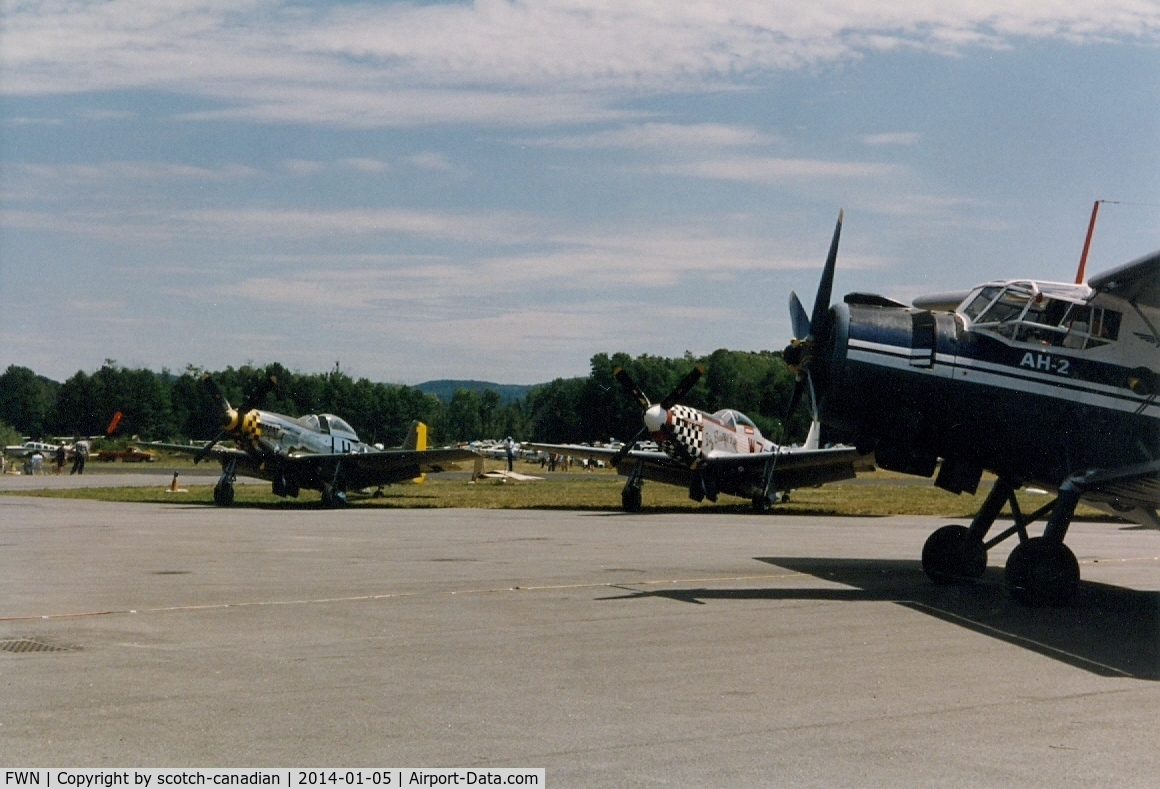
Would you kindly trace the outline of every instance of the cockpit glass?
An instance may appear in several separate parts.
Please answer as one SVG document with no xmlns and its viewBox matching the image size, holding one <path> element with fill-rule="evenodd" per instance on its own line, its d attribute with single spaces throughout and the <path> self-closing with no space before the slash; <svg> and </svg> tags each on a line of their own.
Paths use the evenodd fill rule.
<svg viewBox="0 0 1160 789">
<path fill-rule="evenodd" d="M 351 426 L 342 419 L 336 416 L 328 416 L 331 432 L 340 432 L 354 435 L 355 432 Z"/>
<path fill-rule="evenodd" d="M 977 323 L 999 323 L 1017 319 L 1027 305 L 1031 298 L 1031 292 L 1021 287 L 1015 286 L 1009 286 L 999 297 L 978 319 Z"/>
<path fill-rule="evenodd" d="M 745 415 L 739 412 L 734 412 L 735 414 L 737 423 L 743 425 L 754 428 L 756 431 L 757 427 L 753 421 Z"/>
<path fill-rule="evenodd" d="M 303 416 L 298 419 L 298 422 L 307 428 L 313 431 L 318 432 L 320 428 L 318 417 L 315 415 L 311 414 Z"/>
<path fill-rule="evenodd" d="M 974 321 L 979 314 L 991 303 L 999 292 L 1000 288 L 993 286 L 981 288 L 981 290 L 962 311 L 968 319 Z"/>
<path fill-rule="evenodd" d="M 735 412 L 729 409 L 723 409 L 713 414 L 712 417 L 726 426 L 731 428 L 735 428 Z"/>
</svg>

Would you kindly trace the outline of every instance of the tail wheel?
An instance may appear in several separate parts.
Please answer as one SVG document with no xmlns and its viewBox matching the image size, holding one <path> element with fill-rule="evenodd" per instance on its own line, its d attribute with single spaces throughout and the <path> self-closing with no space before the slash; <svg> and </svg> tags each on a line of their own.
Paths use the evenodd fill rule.
<svg viewBox="0 0 1160 789">
<path fill-rule="evenodd" d="M 1063 543 L 1046 540 L 1042 537 L 1035 537 L 1019 544 L 1011 553 L 1005 566 L 1005 577 L 1010 594 L 1018 602 L 1031 606 L 1063 605 L 1070 601 L 1077 591 L 1080 577 L 1078 562 L 1073 552 Z"/>
<path fill-rule="evenodd" d="M 922 556 L 922 568 L 933 583 L 941 585 L 962 584 L 981 577 L 986 569 L 987 555 L 981 541 L 970 539 L 967 527 L 961 525 L 951 524 L 940 528 L 930 535 L 923 547 Z"/>
</svg>

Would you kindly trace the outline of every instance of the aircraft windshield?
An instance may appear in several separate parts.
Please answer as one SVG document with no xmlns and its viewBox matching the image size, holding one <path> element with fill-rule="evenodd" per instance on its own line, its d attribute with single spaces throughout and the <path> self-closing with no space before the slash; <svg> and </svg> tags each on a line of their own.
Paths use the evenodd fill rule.
<svg viewBox="0 0 1160 789">
<path fill-rule="evenodd" d="M 735 421 L 734 412 L 728 409 L 724 409 L 712 414 L 713 418 L 730 428 L 735 427 Z"/>
<path fill-rule="evenodd" d="M 320 428 L 318 417 L 312 414 L 299 417 L 297 421 L 306 428 L 315 432 L 319 432 Z"/>
<path fill-rule="evenodd" d="M 757 429 L 755 423 L 743 413 L 730 409 L 724 409 L 712 414 L 713 418 L 730 427 L 736 427 L 738 424 Z"/>
<path fill-rule="evenodd" d="M 1070 348 L 1080 350 L 1104 345 L 1117 339 L 1122 313 L 1088 305 L 1080 301 L 1049 296 L 1031 283 L 1014 283 L 1001 290 L 997 287 L 984 287 L 962 310 L 963 314 L 972 319 L 978 328 L 991 330 L 1009 339 L 1024 343 Z"/>
<path fill-rule="evenodd" d="M 353 436 L 356 435 L 352 427 L 342 419 L 336 416 L 328 415 L 329 426 L 332 432 L 339 432 L 348 434 Z"/>
</svg>

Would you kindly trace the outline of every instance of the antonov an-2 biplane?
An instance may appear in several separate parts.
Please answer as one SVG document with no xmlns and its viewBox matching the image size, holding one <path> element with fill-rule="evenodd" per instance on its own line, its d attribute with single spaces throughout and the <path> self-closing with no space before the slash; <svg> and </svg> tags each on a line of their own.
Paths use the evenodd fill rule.
<svg viewBox="0 0 1160 789">
<path fill-rule="evenodd" d="M 645 479 L 688 488 L 690 498 L 699 502 L 706 498 L 715 502 L 719 492 L 750 499 L 756 512 L 769 512 L 776 492 L 853 478 L 856 470 L 873 470 L 873 458 L 861 457 L 853 447 L 818 448 L 816 423 L 804 447 L 783 447 L 766 438 L 748 416 L 729 408 L 710 414 L 677 402 L 692 389 L 704 370 L 699 364 L 661 402 L 653 404 L 622 368 L 616 368 L 615 377 L 628 394 L 642 404 L 644 425 L 638 435 L 620 448 L 528 443 L 524 447 L 549 452 L 606 461 L 628 478 L 622 491 L 622 509 L 636 513 L 642 508 L 642 484 Z M 660 450 L 641 450 L 635 444 L 647 433 Z"/>
<path fill-rule="evenodd" d="M 426 449 L 426 426 L 420 422 L 413 423 L 403 447 L 386 449 L 364 443 L 342 418 L 329 414 L 292 417 L 256 408 L 277 382 L 272 375 L 240 408 L 233 408 L 208 373 L 202 380 L 220 409 L 223 428 L 216 437 L 205 445 L 150 443 L 150 447 L 193 455 L 195 463 L 211 456 L 221 464 L 222 473 L 214 489 L 214 502 L 220 506 L 233 504 L 235 483 L 238 473 L 271 481 L 274 495 L 297 497 L 301 488 L 321 490 L 324 507 L 343 505 L 347 492 L 414 479 L 425 473 L 450 469 L 457 460 L 476 460 L 477 454 L 462 448 Z M 237 448 L 217 446 L 224 437 L 235 441 Z"/>
<path fill-rule="evenodd" d="M 1020 539 L 1005 564 L 1006 582 L 1015 599 L 1032 604 L 1065 603 L 1079 585 L 1079 563 L 1063 541 L 1080 500 L 1123 518 L 1160 529 L 1160 296 L 1160 250 L 1091 278 L 1086 285 L 1017 279 L 989 282 L 964 292 L 920 297 L 910 306 L 876 295 L 853 293 L 831 307 L 830 302 L 842 218 L 840 213 L 811 315 L 791 293 L 790 310 L 795 337 L 783 356 L 798 376 L 790 412 L 804 392 L 816 393 L 818 417 L 827 428 L 875 457 L 881 468 L 930 477 L 939 468 L 935 484 L 947 491 L 975 493 L 985 469 L 998 477 L 970 526 L 947 525 L 932 533 L 922 551 L 923 569 L 936 584 L 961 583 L 983 575 L 989 549 L 1014 534 Z M 1056 498 L 1029 515 L 1022 514 L 1013 493 L 1026 483 L 1056 492 Z M 984 539 L 1005 504 L 1011 504 L 1015 523 L 990 540 Z M 1043 536 L 1029 537 L 1026 526 L 1046 515 Z"/>
</svg>

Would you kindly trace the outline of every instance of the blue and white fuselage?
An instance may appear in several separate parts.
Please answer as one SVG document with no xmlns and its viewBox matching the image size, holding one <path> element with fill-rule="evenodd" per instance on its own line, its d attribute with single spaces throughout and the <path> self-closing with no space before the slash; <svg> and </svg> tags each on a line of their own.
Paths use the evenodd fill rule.
<svg viewBox="0 0 1160 789">
<path fill-rule="evenodd" d="M 1081 285 L 1011 279 L 975 287 L 956 304 L 930 304 L 934 309 L 861 303 L 855 298 L 833 307 L 828 362 L 812 368 L 825 391 L 821 406 L 824 423 L 848 431 L 860 445 L 875 447 L 879 466 L 930 476 L 939 457 L 951 468 L 943 482 L 958 473 L 960 490 L 973 490 L 981 470 L 1053 488 L 1078 471 L 1144 465 L 1160 459 L 1160 336 L 1160 311 Z"/>
</svg>

